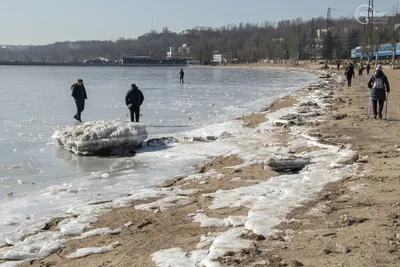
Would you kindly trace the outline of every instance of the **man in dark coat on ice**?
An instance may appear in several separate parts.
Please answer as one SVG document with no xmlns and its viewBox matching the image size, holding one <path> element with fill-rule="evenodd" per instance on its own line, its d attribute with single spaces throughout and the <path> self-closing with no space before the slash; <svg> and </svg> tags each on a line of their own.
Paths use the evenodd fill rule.
<svg viewBox="0 0 400 267">
<path fill-rule="evenodd" d="M 130 114 L 131 122 L 139 122 L 140 112 L 140 107 L 144 101 L 144 97 L 142 92 L 138 88 L 135 84 L 132 84 L 130 89 L 127 93 L 125 97 L 125 102 L 128 107 L 130 111 Z"/>
<path fill-rule="evenodd" d="M 87 95 L 86 90 L 84 86 L 83 81 L 82 79 L 78 79 L 76 83 L 71 86 L 72 93 L 72 97 L 74 98 L 77 109 L 77 112 L 75 116 L 74 114 L 74 117 L 77 121 L 82 122 L 81 119 L 81 114 L 83 111 L 85 107 L 85 100 L 87 100 Z"/>
</svg>

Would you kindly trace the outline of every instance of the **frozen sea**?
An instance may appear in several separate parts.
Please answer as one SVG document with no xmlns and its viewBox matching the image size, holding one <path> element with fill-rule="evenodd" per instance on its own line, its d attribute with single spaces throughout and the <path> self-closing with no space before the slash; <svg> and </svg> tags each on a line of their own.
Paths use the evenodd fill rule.
<svg viewBox="0 0 400 267">
<path fill-rule="evenodd" d="M 307 73 L 267 69 L 185 68 L 185 84 L 179 84 L 179 68 L 103 67 L 45 67 L 5 66 L 0 68 L 0 207 L 2 211 L 2 220 L 0 224 L 0 242 L 17 230 L 26 229 L 27 233 L 31 226 L 49 216 L 60 216 L 72 207 L 96 201 L 106 200 L 121 196 L 134 189 L 151 187 L 170 177 L 190 170 L 192 166 L 205 158 L 209 153 L 201 151 L 201 146 L 196 146 L 196 151 L 190 152 L 187 147 L 177 148 L 170 151 L 166 148 L 144 148 L 134 157 L 120 158 L 78 157 L 53 144 L 50 137 L 57 128 L 75 124 L 73 117 L 75 110 L 70 88 L 77 78 L 83 78 L 88 95 L 88 100 L 82 116 L 83 121 L 102 120 L 126 120 L 128 111 L 124 104 L 124 95 L 133 82 L 144 92 L 145 99 L 141 112 L 141 122 L 146 123 L 149 137 L 182 135 L 186 132 L 196 129 L 215 127 L 242 115 L 258 111 L 277 99 L 290 94 L 316 79 L 314 75 Z M 224 149 L 215 147 L 213 153 L 224 153 Z"/>
</svg>

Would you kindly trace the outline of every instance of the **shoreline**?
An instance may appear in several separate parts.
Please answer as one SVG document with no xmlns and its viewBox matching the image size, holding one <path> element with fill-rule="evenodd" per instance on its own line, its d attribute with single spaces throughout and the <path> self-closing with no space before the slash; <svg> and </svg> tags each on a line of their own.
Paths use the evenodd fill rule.
<svg viewBox="0 0 400 267">
<path fill-rule="evenodd" d="M 281 100 L 275 100 L 270 106 L 272 107 L 277 105 L 277 103 L 282 102 L 286 102 Z M 248 186 L 253 183 L 254 183 L 254 181 L 250 182 L 247 182 L 247 181 L 242 184 L 242 187 L 247 185 Z M 238 159 L 236 158 L 234 158 L 230 160 L 227 161 L 231 163 L 232 163 L 231 160 L 233 160 L 233 163 L 235 163 Z M 248 117 L 260 115 L 258 114 L 254 114 L 247 116 Z M 305 89 L 300 89 L 295 95 L 299 94 L 300 91 Z M 204 171 L 207 171 L 207 166 L 205 170 L 204 168 L 202 172 L 199 173 L 204 173 Z M 278 112 L 279 110 L 279 104 L 278 107 L 275 107 Z M 269 174 L 267 177 L 264 177 L 268 180 L 270 176 Z M 108 215 L 107 214 L 103 216 L 111 216 L 113 216 L 108 213 Z M 49 256 L 50 261 L 53 257 L 54 256 Z M 182 186 L 183 190 L 185 187 L 184 183 Z M 286 104 L 288 106 L 294 105 L 293 104 L 292 102 L 290 105 Z M 206 163 L 203 167 L 207 165 L 210 163 Z M 275 174 L 276 176 L 276 173 L 271 173 L 271 175 Z M 261 169 L 264 170 L 265 166 Z M 189 204 L 185 204 L 187 205 L 183 205 L 184 207 Z M 211 163 L 211 166 L 213 166 L 213 163 Z M 212 170 L 213 169 L 209 169 L 208 171 Z M 243 213 L 241 211 L 240 214 L 242 214 Z M 196 183 L 197 187 L 199 186 Z M 90 256 L 87 258 L 86 259 L 90 258 Z M 223 162 L 226 160 L 222 160 Z M 113 212 L 115 213 L 117 210 Z M 138 265 L 136 266 L 140 266 L 142 265 Z M 35 262 L 34 260 L 33 265 Z M 313 150 L 312 147 L 311 150 Z M 259 170 L 258 170 L 259 172 L 261 171 Z M 190 191 L 189 188 L 188 190 Z M 198 224 L 197 227 L 198 229 Z M 35 261 L 38 262 L 40 261 Z M 224 164 L 226 164 L 225 162 Z M 227 182 L 226 180 L 225 182 Z M 220 188 L 219 186 L 218 188 Z M 183 195 L 185 195 L 184 193 Z M 198 197 L 200 197 L 199 195 Z M 244 215 L 240 215 L 242 216 Z M 267 112 L 268 114 L 268 111 Z M 229 189 L 229 186 L 228 187 Z M 192 193 L 193 195 L 193 192 Z M 190 194 L 189 195 L 190 197 Z"/>
</svg>

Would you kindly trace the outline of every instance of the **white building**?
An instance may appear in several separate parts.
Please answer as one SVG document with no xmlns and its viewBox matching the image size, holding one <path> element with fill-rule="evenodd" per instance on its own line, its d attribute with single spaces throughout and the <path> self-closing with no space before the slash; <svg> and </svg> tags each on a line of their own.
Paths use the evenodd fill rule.
<svg viewBox="0 0 400 267">
<path fill-rule="evenodd" d="M 326 37 L 327 31 L 327 29 L 317 29 L 317 39 L 322 39 L 325 35 Z"/>
<path fill-rule="evenodd" d="M 213 54 L 213 61 L 216 62 L 220 63 L 222 62 L 224 58 L 223 57 L 222 51 L 214 51 Z"/>
<path fill-rule="evenodd" d="M 170 47 L 168 52 L 167 53 L 167 57 L 168 59 L 175 58 L 178 56 L 177 52 L 176 52 L 174 47 Z"/>
</svg>

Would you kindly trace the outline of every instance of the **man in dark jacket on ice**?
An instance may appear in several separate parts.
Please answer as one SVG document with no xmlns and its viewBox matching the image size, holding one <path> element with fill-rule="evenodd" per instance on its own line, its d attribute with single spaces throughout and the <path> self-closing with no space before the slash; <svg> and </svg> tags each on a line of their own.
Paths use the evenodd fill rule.
<svg viewBox="0 0 400 267">
<path fill-rule="evenodd" d="M 134 122 L 136 118 L 136 122 L 139 122 L 140 111 L 140 107 L 142 104 L 144 100 L 144 98 L 143 94 L 138 88 L 135 84 L 132 84 L 130 89 L 127 93 L 125 97 L 125 102 L 128 107 L 130 111 L 130 114 L 131 122 Z"/>
<path fill-rule="evenodd" d="M 381 65 L 377 65 L 375 74 L 371 77 L 367 85 L 371 90 L 371 99 L 373 106 L 374 118 L 376 119 L 378 114 L 379 114 L 379 118 L 382 118 L 382 112 L 384 104 L 386 100 L 386 93 L 390 93 L 390 87 L 387 76 L 383 73 Z M 377 108 L 377 104 L 379 104 L 379 113 L 377 109 Z"/>
<path fill-rule="evenodd" d="M 81 114 L 84 109 L 85 105 L 85 99 L 87 99 L 87 94 L 85 88 L 83 84 L 83 80 L 82 79 L 78 79 L 78 81 L 74 84 L 71 87 L 72 93 L 72 97 L 74 98 L 77 109 L 77 112 L 75 116 L 74 114 L 74 117 L 77 121 L 82 122 L 81 119 Z"/>
</svg>

